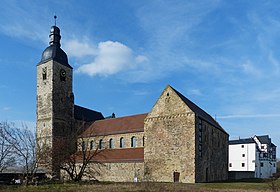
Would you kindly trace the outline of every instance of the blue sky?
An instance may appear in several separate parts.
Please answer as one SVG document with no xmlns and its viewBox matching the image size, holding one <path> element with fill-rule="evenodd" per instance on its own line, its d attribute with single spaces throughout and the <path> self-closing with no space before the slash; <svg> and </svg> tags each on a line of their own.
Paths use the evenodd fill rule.
<svg viewBox="0 0 280 192">
<path fill-rule="evenodd" d="M 74 70 L 74 87 L 75 103 L 102 112 L 106 117 L 114 111 L 117 116 L 121 116 L 149 112 L 165 86 L 169 84 L 206 111 L 215 118 L 233 138 L 269 134 L 276 145 L 280 146 L 280 85 L 280 5 L 278 1 L 253 1 L 245 0 L 227 1 L 211 0 L 195 1 L 175 0 L 169 1 L 145 0 L 137 1 L 125 0 L 53 1 L 24 1 L 2 0 L 1 4 L 0 21 L 0 120 L 23 122 L 34 128 L 36 117 L 36 65 L 40 61 L 43 50 L 48 46 L 50 26 L 54 24 L 53 15 L 58 15 L 57 24 L 61 31 L 62 38 L 61 42 L 63 50 L 68 54 L 68 59 Z"/>
</svg>

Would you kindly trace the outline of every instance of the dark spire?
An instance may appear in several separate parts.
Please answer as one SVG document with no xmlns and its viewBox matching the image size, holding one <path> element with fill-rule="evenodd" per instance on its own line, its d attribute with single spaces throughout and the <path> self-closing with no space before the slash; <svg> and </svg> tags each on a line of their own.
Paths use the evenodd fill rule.
<svg viewBox="0 0 280 192">
<path fill-rule="evenodd" d="M 61 37 L 60 34 L 60 30 L 56 25 L 56 14 L 54 17 L 55 25 L 53 26 L 51 26 L 49 38 L 50 38 L 49 45 L 50 46 L 46 48 L 42 54 L 42 57 L 40 62 L 39 63 L 39 64 L 44 63 L 50 60 L 53 60 L 59 62 L 59 63 L 69 67 L 72 68 L 68 63 L 68 59 L 66 53 L 59 47 L 61 46 L 60 41 Z"/>
<path fill-rule="evenodd" d="M 55 45 L 60 47 L 60 41 L 61 37 L 60 34 L 60 30 L 56 25 L 56 21 L 57 17 L 55 14 L 54 19 L 54 21 L 55 25 L 51 27 L 50 31 L 50 35 L 49 36 L 50 40 L 49 45 Z"/>
<path fill-rule="evenodd" d="M 55 45 L 60 47 L 60 40 L 61 38 L 60 33 L 60 29 L 56 26 L 52 26 L 51 28 L 49 37 L 50 39 L 49 45 Z"/>
</svg>

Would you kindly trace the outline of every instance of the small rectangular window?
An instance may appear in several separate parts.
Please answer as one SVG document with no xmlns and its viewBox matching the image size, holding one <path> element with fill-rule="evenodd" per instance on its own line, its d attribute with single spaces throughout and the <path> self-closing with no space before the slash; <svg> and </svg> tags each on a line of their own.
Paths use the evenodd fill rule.
<svg viewBox="0 0 280 192">
<path fill-rule="evenodd" d="M 241 148 L 244 148 L 244 145 L 241 145 Z"/>
<path fill-rule="evenodd" d="M 85 143 L 86 142 L 82 141 L 82 151 L 85 151 L 86 148 Z"/>
<path fill-rule="evenodd" d="M 245 154 L 242 154 L 242 157 L 245 157 Z"/>
<path fill-rule="evenodd" d="M 112 138 L 109 140 L 109 147 L 110 149 L 114 148 L 114 142 Z"/>
<path fill-rule="evenodd" d="M 93 150 L 94 148 L 94 141 L 91 141 L 90 144 L 90 150 Z"/>
<path fill-rule="evenodd" d="M 198 147 L 199 153 L 199 157 L 202 157 L 202 145 L 200 143 Z"/>
<path fill-rule="evenodd" d="M 229 163 L 229 167 L 232 167 L 232 163 Z"/>
<path fill-rule="evenodd" d="M 124 139 L 125 138 L 121 137 L 120 142 L 120 148 L 124 148 Z"/>
<path fill-rule="evenodd" d="M 245 167 L 245 163 L 242 163 L 242 167 Z"/>
<path fill-rule="evenodd" d="M 103 149 L 103 140 L 101 138 L 99 141 L 99 149 Z"/>
<path fill-rule="evenodd" d="M 136 137 L 134 135 L 131 139 L 131 147 L 136 147 Z"/>
<path fill-rule="evenodd" d="M 47 67 L 43 67 L 45 68 L 42 68 L 42 76 L 43 80 L 46 80 L 47 76 Z"/>
<path fill-rule="evenodd" d="M 263 162 L 261 162 L 260 165 L 262 168 L 264 166 Z"/>
</svg>

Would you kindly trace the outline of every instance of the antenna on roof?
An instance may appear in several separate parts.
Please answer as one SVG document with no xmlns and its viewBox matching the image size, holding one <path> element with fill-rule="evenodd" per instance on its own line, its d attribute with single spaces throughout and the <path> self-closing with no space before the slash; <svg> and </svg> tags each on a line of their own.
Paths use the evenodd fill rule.
<svg viewBox="0 0 280 192">
<path fill-rule="evenodd" d="M 57 17 L 58 16 L 54 15 L 54 21 L 56 27 L 56 21 Z"/>
</svg>

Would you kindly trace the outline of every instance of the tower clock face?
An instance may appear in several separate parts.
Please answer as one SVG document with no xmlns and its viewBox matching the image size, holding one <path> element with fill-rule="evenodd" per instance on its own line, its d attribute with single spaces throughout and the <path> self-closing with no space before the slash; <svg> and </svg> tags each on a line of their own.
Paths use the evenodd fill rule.
<svg viewBox="0 0 280 192">
<path fill-rule="evenodd" d="M 60 73 L 61 77 L 66 77 L 66 71 L 62 69 L 61 68 Z"/>
<path fill-rule="evenodd" d="M 60 72 L 60 77 L 61 81 L 65 81 L 66 79 L 66 71 L 63 69 L 61 69 Z"/>
</svg>

